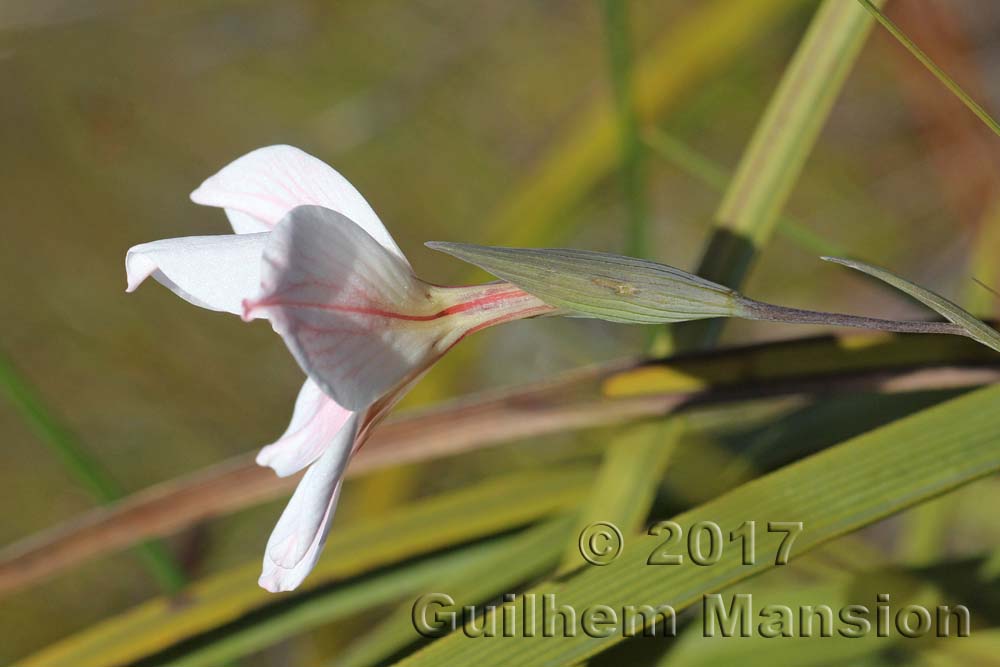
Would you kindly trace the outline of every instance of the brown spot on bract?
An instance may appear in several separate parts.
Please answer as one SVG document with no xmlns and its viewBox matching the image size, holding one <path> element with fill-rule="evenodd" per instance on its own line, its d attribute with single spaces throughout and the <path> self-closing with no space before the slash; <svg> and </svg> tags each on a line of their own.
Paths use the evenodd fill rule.
<svg viewBox="0 0 1000 667">
<path fill-rule="evenodd" d="M 592 278 L 592 282 L 597 286 L 606 288 L 616 294 L 620 295 L 629 296 L 637 294 L 639 291 L 634 285 L 624 282 L 603 278 Z"/>
</svg>

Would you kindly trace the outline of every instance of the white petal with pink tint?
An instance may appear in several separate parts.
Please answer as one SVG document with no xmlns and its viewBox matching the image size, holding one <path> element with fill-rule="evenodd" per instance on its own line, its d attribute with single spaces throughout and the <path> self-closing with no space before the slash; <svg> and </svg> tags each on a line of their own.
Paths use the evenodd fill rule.
<svg viewBox="0 0 1000 667">
<path fill-rule="evenodd" d="M 362 410 L 417 371 L 423 370 L 440 336 L 440 326 L 434 323 L 436 304 L 431 298 L 428 285 L 414 277 L 408 265 L 341 214 L 321 207 L 305 206 L 294 209 L 273 231 L 264 253 L 261 296 L 246 303 L 246 315 L 265 313 L 307 374 L 339 404 L 350 410 Z"/>
<path fill-rule="evenodd" d="M 255 234 L 188 237 L 162 240 L 135 246 L 128 251 L 126 257 L 127 291 L 131 292 L 150 276 L 189 302 L 204 308 L 238 314 L 242 313 L 242 301 L 259 292 L 262 254 L 269 233 Z"/>
<path fill-rule="evenodd" d="M 298 587 L 315 566 L 326 540 L 339 497 L 342 483 L 337 483 L 332 496 L 329 500 L 320 531 L 314 536 L 303 558 L 295 566 L 288 568 L 282 567 L 272 561 L 266 552 L 263 560 L 262 571 L 258 583 L 261 587 L 270 592 L 274 593 L 293 590 Z"/>
<path fill-rule="evenodd" d="M 237 234 L 272 229 L 291 209 L 301 205 L 319 205 L 339 212 L 354 221 L 385 247 L 405 261 L 402 253 L 371 207 L 354 186 L 329 165 L 301 150 L 287 145 L 275 145 L 255 150 L 239 158 L 208 179 L 190 195 L 195 203 L 224 208 Z"/>
<path fill-rule="evenodd" d="M 328 530 L 331 515 L 330 511 L 331 503 L 351 455 L 359 425 L 358 414 L 353 414 L 322 455 L 306 472 L 278 521 L 269 539 L 266 549 L 266 558 L 280 568 L 289 569 L 297 567 L 317 542 L 318 536 Z"/>
<path fill-rule="evenodd" d="M 329 397 L 311 380 L 307 379 L 299 392 L 290 424 L 279 440 L 262 448 L 255 461 L 260 465 L 271 467 L 281 477 L 292 475 L 312 463 L 322 455 L 352 414 Z"/>
</svg>

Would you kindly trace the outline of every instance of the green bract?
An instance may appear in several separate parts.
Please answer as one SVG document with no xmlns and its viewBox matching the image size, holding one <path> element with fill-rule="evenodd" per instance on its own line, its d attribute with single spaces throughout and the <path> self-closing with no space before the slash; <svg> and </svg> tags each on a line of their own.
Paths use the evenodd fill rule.
<svg viewBox="0 0 1000 667">
<path fill-rule="evenodd" d="M 510 282 L 551 305 L 571 311 L 575 314 L 616 322 L 647 324 L 673 322 L 739 315 L 736 291 L 681 270 L 646 260 L 582 250 L 504 248 L 442 242 L 428 242 L 428 247 L 445 252 L 477 266 L 502 279 Z"/>
</svg>

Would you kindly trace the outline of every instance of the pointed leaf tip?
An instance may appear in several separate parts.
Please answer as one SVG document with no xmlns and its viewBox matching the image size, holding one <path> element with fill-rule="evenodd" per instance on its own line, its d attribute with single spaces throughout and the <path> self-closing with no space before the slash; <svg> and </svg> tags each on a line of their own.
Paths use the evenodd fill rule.
<svg viewBox="0 0 1000 667">
<path fill-rule="evenodd" d="M 905 293 L 965 330 L 967 336 L 996 351 L 1000 351 L 1000 333 L 945 297 L 917 285 L 885 269 L 854 260 L 830 257 L 822 257 L 823 260 L 849 267 L 883 281 Z"/>
</svg>

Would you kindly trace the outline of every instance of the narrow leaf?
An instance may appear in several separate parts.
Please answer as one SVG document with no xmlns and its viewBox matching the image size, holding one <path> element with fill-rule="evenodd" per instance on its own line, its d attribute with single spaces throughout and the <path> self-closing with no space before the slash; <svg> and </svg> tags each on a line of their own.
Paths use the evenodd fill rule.
<svg viewBox="0 0 1000 667">
<path fill-rule="evenodd" d="M 603 0 L 603 10 L 609 65 L 619 137 L 620 171 L 628 219 L 626 251 L 629 255 L 644 256 L 647 249 L 647 222 L 643 165 L 643 153 L 633 96 L 632 52 L 627 0 Z"/>
<path fill-rule="evenodd" d="M 476 604 L 494 599 L 526 581 L 551 571 L 557 562 L 562 545 L 571 533 L 571 517 L 565 516 L 524 531 L 465 568 L 454 568 L 442 573 L 421 592 L 444 592 L 463 604 Z M 346 652 L 336 657 L 336 667 L 362 667 L 383 663 L 386 658 L 421 638 L 415 631 L 413 624 L 414 599 L 405 599 L 401 605 L 387 614 L 356 643 L 349 646 Z"/>
<path fill-rule="evenodd" d="M 1000 334 L 953 302 L 931 291 L 917 285 L 885 269 L 854 260 L 824 257 L 824 260 L 843 265 L 865 273 L 893 286 L 921 302 L 953 323 L 963 328 L 969 337 L 995 350 L 1000 351 Z"/>
<path fill-rule="evenodd" d="M 574 467 L 548 473 L 523 473 L 499 478 L 412 504 L 379 521 L 367 521 L 333 530 L 323 557 L 302 587 L 299 594 L 434 550 L 509 529 L 566 509 L 578 502 L 593 474 L 590 468 Z M 249 612 L 275 602 L 276 598 L 255 585 L 261 564 L 257 560 L 196 583 L 185 590 L 181 599 L 157 598 L 60 641 L 18 663 L 22 667 L 105 667 L 110 664 L 127 664 L 193 636 L 231 622 Z"/>
<path fill-rule="evenodd" d="M 974 114 L 988 127 L 1000 137 L 1000 126 L 981 105 L 976 102 L 962 89 L 960 85 L 946 73 L 925 53 L 892 21 L 881 11 L 877 3 L 870 0 L 858 0 L 861 5 L 898 41 L 919 61 Z"/>
<path fill-rule="evenodd" d="M 685 94 L 742 53 L 764 33 L 801 5 L 797 0 L 712 0 L 688 5 L 636 60 L 634 71 L 635 110 L 640 122 L 649 122 L 683 99 Z M 515 245 L 536 245 L 549 242 L 562 227 L 557 224 L 560 216 L 582 197 L 614 167 L 618 145 L 613 110 L 606 99 L 601 99 L 573 118 L 545 155 L 504 199 L 503 205 L 485 223 L 484 237 Z"/>
<path fill-rule="evenodd" d="M 570 571 L 584 564 L 577 539 L 584 529 L 598 522 L 609 522 L 617 527 L 629 538 L 641 529 L 655 500 L 655 494 L 679 439 L 680 421 L 668 419 L 642 422 L 623 429 L 608 446 L 590 493 L 586 497 L 577 519 L 576 527 L 568 548 L 564 550 L 561 571 Z"/>
<path fill-rule="evenodd" d="M 552 549 L 565 537 L 569 527 L 568 517 L 560 517 L 512 536 L 505 536 L 393 568 L 368 576 L 354 579 L 313 596 L 300 596 L 290 603 L 267 608 L 250 624 L 234 623 L 231 629 L 214 633 L 197 647 L 178 656 L 169 652 L 161 658 L 156 655 L 143 666 L 196 667 L 216 667 L 310 630 L 393 601 L 405 598 L 401 613 L 390 617 L 394 623 L 392 642 L 379 645 L 379 655 L 357 664 L 369 665 L 418 638 L 412 622 L 413 599 L 431 592 L 443 592 L 469 603 L 480 600 L 461 582 L 472 581 L 481 590 L 490 576 L 500 572 L 502 582 L 514 585 L 541 573 L 554 562 L 557 549 Z M 335 664 L 339 666 L 351 664 L 338 655 Z M 455 581 L 460 582 L 457 588 L 452 587 Z"/>
<path fill-rule="evenodd" d="M 673 518 L 687 530 L 701 520 L 718 524 L 726 536 L 750 519 L 765 527 L 769 521 L 801 522 L 803 527 L 789 553 L 793 559 L 832 539 L 871 524 L 898 511 L 1000 470 L 1000 414 L 994 408 L 1000 397 L 1000 387 L 991 387 L 960 397 L 865 434 L 741 486 L 714 500 Z M 605 566 L 587 569 L 563 584 L 547 583 L 532 590 L 537 593 L 554 593 L 559 604 L 574 607 L 579 615 L 595 604 L 608 605 L 621 616 L 626 605 L 670 605 L 677 613 L 702 601 L 703 596 L 775 567 L 775 558 L 786 534 L 764 530 L 757 532 L 755 562 L 746 565 L 740 549 L 723 549 L 720 560 L 704 567 L 686 560 L 680 565 L 648 565 L 647 560 L 661 549 L 665 536 L 648 536 L 629 542 L 620 558 Z M 577 663 L 623 640 L 622 631 L 605 636 L 590 636 L 578 629 L 574 636 L 546 636 L 539 613 L 531 625 L 534 635 L 526 637 L 518 623 L 513 637 L 467 639 L 460 631 L 436 642 L 400 664 L 410 667 L 446 664 L 516 664 L 522 667 Z"/>
<path fill-rule="evenodd" d="M 92 495 L 103 504 L 112 503 L 125 495 L 123 490 L 113 478 L 89 452 L 85 445 L 54 413 L 6 355 L 0 352 L 0 392 L 5 393 L 17 411 L 35 432 L 38 437 L 58 458 L 68 472 L 87 488 Z M 186 575 L 162 541 L 152 540 L 138 544 L 135 552 L 165 592 L 178 591 L 186 582 Z"/>
<path fill-rule="evenodd" d="M 771 239 L 780 215 L 874 23 L 860 6 L 841 0 L 824 0 L 816 12 L 747 146 L 715 215 L 717 222 L 695 273 L 736 289 L 741 287 L 757 255 Z M 678 333 L 677 343 L 680 350 L 712 347 L 721 333 L 724 321 L 714 321 L 685 326 Z"/>
</svg>

